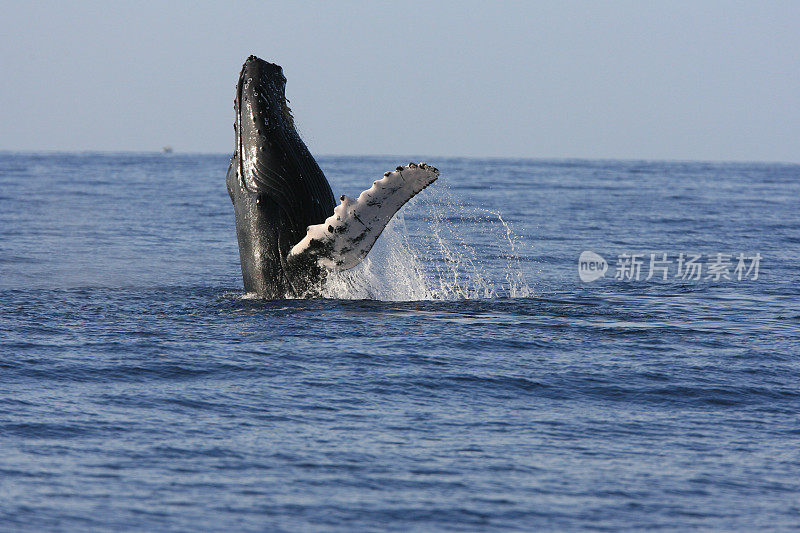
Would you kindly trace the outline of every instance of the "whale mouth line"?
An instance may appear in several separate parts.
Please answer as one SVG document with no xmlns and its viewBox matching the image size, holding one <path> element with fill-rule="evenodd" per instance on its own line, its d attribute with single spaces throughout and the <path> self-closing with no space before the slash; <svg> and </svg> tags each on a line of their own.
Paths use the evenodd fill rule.
<svg viewBox="0 0 800 533">
<path fill-rule="evenodd" d="M 242 114 L 242 91 L 244 75 L 244 66 L 243 68 L 237 84 L 237 91 L 235 104 L 236 106 L 236 138 L 237 140 L 236 153 L 238 157 L 238 172 L 240 184 L 243 188 L 244 186 L 243 148 L 242 143 L 242 122 L 241 118 Z"/>
</svg>

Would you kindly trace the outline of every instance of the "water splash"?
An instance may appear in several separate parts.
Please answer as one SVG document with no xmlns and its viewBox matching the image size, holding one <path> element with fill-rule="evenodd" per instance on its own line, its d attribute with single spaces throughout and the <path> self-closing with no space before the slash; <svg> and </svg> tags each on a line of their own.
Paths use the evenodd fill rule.
<svg viewBox="0 0 800 533">
<path fill-rule="evenodd" d="M 429 300 L 436 299 L 436 295 L 431 289 L 429 280 L 419 255 L 409 241 L 407 229 L 403 215 L 398 213 L 384 230 L 379 240 L 371 251 L 369 256 L 358 266 L 349 270 L 331 273 L 326 279 L 322 292 L 322 297 L 342 299 L 367 299 L 404 301 L 415 300 Z"/>
<path fill-rule="evenodd" d="M 456 200 L 440 179 L 437 189 L 425 191 L 390 222 L 366 260 L 354 269 L 329 274 L 322 290 L 322 297 L 341 299 L 368 299 L 402 301 L 425 300 L 448 300 L 531 296 L 533 292 L 525 277 L 520 251 L 522 242 L 499 212 L 464 205 Z"/>
</svg>

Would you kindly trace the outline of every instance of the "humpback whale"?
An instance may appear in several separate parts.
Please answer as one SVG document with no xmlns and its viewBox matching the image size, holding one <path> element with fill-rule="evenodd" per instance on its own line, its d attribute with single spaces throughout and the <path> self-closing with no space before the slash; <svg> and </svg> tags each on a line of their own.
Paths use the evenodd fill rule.
<svg viewBox="0 0 800 533">
<path fill-rule="evenodd" d="M 438 169 L 424 163 L 401 166 L 385 174 L 355 199 L 342 195 L 337 206 L 330 186 L 319 166 L 298 134 L 285 94 L 286 79 L 281 67 L 251 55 L 243 65 L 236 88 L 235 102 L 235 147 L 226 178 L 227 189 L 234 207 L 236 230 L 245 291 L 269 299 L 316 296 L 328 271 L 350 269 L 362 261 L 394 214 L 411 198 L 438 178 Z"/>
</svg>

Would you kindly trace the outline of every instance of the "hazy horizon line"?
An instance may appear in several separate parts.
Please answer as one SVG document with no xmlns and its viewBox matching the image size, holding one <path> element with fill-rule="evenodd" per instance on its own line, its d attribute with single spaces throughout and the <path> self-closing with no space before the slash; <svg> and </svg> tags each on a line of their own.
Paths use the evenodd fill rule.
<svg viewBox="0 0 800 533">
<path fill-rule="evenodd" d="M 796 166 L 800 165 L 800 161 L 786 161 L 739 159 L 719 160 L 715 159 L 620 157 L 557 156 L 506 156 L 480 155 L 476 156 L 468 155 L 443 155 L 419 154 L 403 155 L 383 153 L 374 154 L 342 153 L 316 153 L 313 157 L 322 158 L 349 157 L 360 158 L 390 158 L 401 159 L 410 157 L 415 158 L 423 157 L 433 159 L 437 158 L 444 159 L 538 161 L 606 161 L 629 162 L 661 163 L 752 164 L 766 164 Z M 83 149 L 68 150 L 58 149 L 43 149 L 39 150 L 23 149 L 19 150 L 11 149 L 0 149 L 0 154 L 56 155 L 79 154 L 88 155 L 93 154 L 102 155 L 129 154 L 173 156 L 178 155 L 186 155 L 229 156 L 231 151 L 187 151 L 173 150 L 167 153 L 160 150 L 117 150 Z"/>
</svg>

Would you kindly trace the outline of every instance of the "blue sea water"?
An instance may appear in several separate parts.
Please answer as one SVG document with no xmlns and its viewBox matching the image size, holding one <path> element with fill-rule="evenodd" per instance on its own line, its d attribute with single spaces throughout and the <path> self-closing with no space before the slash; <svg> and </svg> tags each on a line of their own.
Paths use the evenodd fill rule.
<svg viewBox="0 0 800 533">
<path fill-rule="evenodd" d="M 800 165 L 776 164 L 425 158 L 440 169 L 442 178 L 408 204 L 361 267 L 331 279 L 321 300 L 260 301 L 242 293 L 231 203 L 224 186 L 227 155 L 0 153 L 0 531 L 181 531 L 214 530 L 248 531 L 787 530 L 800 526 Z M 409 157 L 326 157 L 319 160 L 337 195 L 357 193 Z M 592 250 L 608 262 L 607 275 L 588 284 L 578 277 L 578 256 Z M 679 255 L 701 254 L 702 279 L 682 279 L 677 272 Z M 641 278 L 623 279 L 625 254 L 642 256 Z M 647 281 L 651 253 L 671 261 L 666 281 L 659 271 Z M 760 258 L 758 274 L 736 271 L 738 254 Z M 725 276 L 707 278 L 717 253 L 731 256 Z"/>
</svg>

